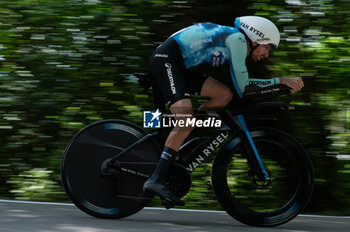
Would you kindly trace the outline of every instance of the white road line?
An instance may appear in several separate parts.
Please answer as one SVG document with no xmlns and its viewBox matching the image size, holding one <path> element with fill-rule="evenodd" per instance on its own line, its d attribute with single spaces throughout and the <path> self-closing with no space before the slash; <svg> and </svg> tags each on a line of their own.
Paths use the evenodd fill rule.
<svg viewBox="0 0 350 232">
<path fill-rule="evenodd" d="M 32 204 L 43 205 L 47 205 L 64 206 L 74 206 L 74 204 L 68 203 L 63 203 L 49 202 L 45 202 L 29 201 L 12 200 L 0 200 L 0 203 L 11 203 L 28 204 Z"/>
<path fill-rule="evenodd" d="M 12 200 L 1 200 L 0 198 L 0 203 L 12 203 L 40 205 L 46 205 L 65 206 L 74 206 L 74 204 L 68 203 L 45 202 L 28 201 Z M 189 212 L 208 213 L 215 213 L 226 214 L 226 212 L 224 211 L 210 210 L 206 210 L 186 209 L 177 209 L 173 208 L 175 209 L 169 209 L 169 210 L 178 211 Z M 344 219 L 350 219 L 350 216 L 332 216 L 318 215 L 302 214 L 297 215 L 301 217 L 320 218 L 325 218 Z M 149 207 L 145 207 L 145 209 L 152 210 L 166 210 L 168 209 L 163 208 Z"/>
<path fill-rule="evenodd" d="M 168 210 L 178 211 L 189 212 L 208 213 L 217 213 L 228 214 L 224 211 L 212 210 L 204 210 L 188 209 L 182 209 L 172 208 Z M 152 207 L 145 207 L 145 209 L 154 210 L 165 210 L 165 211 L 169 209 L 162 208 Z"/>
<path fill-rule="evenodd" d="M 337 219 L 335 218 L 344 219 L 350 219 L 350 216 L 335 216 L 319 215 L 313 215 L 303 214 L 301 214 L 297 216 L 306 217 L 322 218 L 333 218 Z"/>
</svg>

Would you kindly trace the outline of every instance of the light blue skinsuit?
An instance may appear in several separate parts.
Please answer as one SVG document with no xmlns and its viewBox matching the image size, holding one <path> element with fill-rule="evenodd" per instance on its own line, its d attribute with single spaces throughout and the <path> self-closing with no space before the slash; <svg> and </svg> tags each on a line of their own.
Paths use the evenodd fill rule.
<svg viewBox="0 0 350 232">
<path fill-rule="evenodd" d="M 265 87 L 277 84 L 279 84 L 279 78 L 265 79 L 249 79 L 245 62 L 247 54 L 247 49 L 245 37 L 237 28 L 219 25 L 212 23 L 201 23 L 182 29 L 171 36 L 179 45 L 186 68 L 196 66 L 205 63 L 211 64 L 213 66 L 220 66 L 224 64 L 230 63 L 230 69 L 232 80 L 236 90 L 240 97 L 242 97 L 245 87 L 250 84 L 254 84 L 260 87 Z"/>
</svg>

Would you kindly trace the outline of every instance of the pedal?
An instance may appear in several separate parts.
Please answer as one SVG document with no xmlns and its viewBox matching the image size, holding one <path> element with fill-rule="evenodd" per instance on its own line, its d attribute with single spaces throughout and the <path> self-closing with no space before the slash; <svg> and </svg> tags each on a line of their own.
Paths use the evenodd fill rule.
<svg viewBox="0 0 350 232">
<path fill-rule="evenodd" d="M 184 201 L 182 204 L 178 203 L 175 203 L 169 200 L 165 199 L 163 199 L 162 203 L 165 207 L 167 209 L 173 208 L 175 206 L 183 206 L 185 205 Z"/>
<path fill-rule="evenodd" d="M 174 207 L 175 206 L 174 203 L 165 199 L 164 199 L 162 203 L 166 209 L 169 209 Z"/>
</svg>

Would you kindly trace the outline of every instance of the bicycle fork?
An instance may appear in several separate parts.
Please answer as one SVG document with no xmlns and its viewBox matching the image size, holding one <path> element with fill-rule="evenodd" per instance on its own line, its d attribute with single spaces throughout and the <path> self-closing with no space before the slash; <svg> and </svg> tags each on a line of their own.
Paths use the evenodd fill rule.
<svg viewBox="0 0 350 232">
<path fill-rule="evenodd" d="M 243 115 L 238 115 L 233 117 L 237 125 L 241 128 L 240 137 L 241 138 L 244 149 L 247 153 L 247 157 L 248 161 L 253 169 L 255 173 L 261 180 L 265 180 L 269 177 L 262 162 L 259 154 L 254 143 L 249 131 L 246 125 Z"/>
<path fill-rule="evenodd" d="M 262 162 L 259 154 L 254 143 L 250 133 L 247 127 L 244 119 L 244 115 L 240 114 L 233 116 L 229 113 L 225 111 L 222 115 L 225 121 L 231 129 L 232 128 L 237 128 L 238 126 L 239 135 L 243 147 L 249 164 L 252 170 L 252 175 L 256 175 L 259 179 L 263 181 L 269 178 L 269 176 Z"/>
</svg>

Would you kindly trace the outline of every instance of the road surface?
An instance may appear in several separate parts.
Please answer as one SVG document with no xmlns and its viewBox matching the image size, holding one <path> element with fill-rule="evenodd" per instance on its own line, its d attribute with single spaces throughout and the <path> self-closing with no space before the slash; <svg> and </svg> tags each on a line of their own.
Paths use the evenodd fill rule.
<svg viewBox="0 0 350 232">
<path fill-rule="evenodd" d="M 98 219 L 90 216 L 82 212 L 71 204 L 45 203 L 24 202 L 0 200 L 0 231 L 3 232 L 87 232 L 116 232 L 153 231 L 172 232 L 174 231 L 185 232 L 189 231 L 194 232 L 217 232 L 221 231 L 240 232 L 270 231 L 287 232 L 346 232 L 350 231 L 350 217 L 335 217 L 304 215 L 298 216 L 290 222 L 281 226 L 270 228 L 261 228 L 251 227 L 240 223 L 229 216 L 225 212 L 217 211 L 177 210 L 176 209 L 168 210 L 156 208 L 147 208 L 127 218 L 116 220 Z"/>
</svg>

